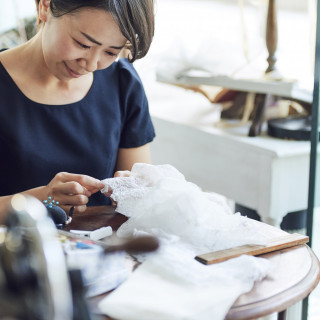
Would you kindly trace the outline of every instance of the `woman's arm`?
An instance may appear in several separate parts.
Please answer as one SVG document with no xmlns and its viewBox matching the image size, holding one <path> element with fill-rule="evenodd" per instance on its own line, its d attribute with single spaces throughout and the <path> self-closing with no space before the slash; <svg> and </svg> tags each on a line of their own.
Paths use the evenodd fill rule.
<svg viewBox="0 0 320 320">
<path fill-rule="evenodd" d="M 21 192 L 21 194 L 27 194 L 35 197 L 39 199 L 39 200 L 43 199 L 44 201 L 46 192 L 45 191 L 45 187 L 39 187 L 32 189 Z M 6 212 L 8 210 L 9 206 L 11 200 L 14 195 L 9 195 L 7 196 L 1 196 L 0 199 L 0 216 Z"/>
<path fill-rule="evenodd" d="M 53 199 L 59 202 L 59 206 L 66 210 L 72 206 L 75 206 L 75 211 L 81 212 L 86 209 L 86 205 L 90 196 L 104 187 L 104 184 L 99 180 L 89 176 L 64 172 L 60 172 L 51 180 L 47 186 L 42 186 L 22 192 L 20 193 L 30 195 L 35 197 L 41 201 L 48 199 L 49 195 Z M 3 212 L 8 206 L 13 195 L 7 196 L 0 197 L 0 212 Z"/>
<path fill-rule="evenodd" d="M 35 197 L 40 200 L 43 199 L 44 201 L 46 192 L 45 191 L 45 187 L 39 187 L 32 189 L 21 192 L 21 194 L 27 194 Z M 2 217 L 9 208 L 10 202 L 12 198 L 15 195 L 9 195 L 7 196 L 1 196 L 0 199 L 0 216 Z M 1 221 L 1 219 L 0 217 L 0 221 Z"/>
<path fill-rule="evenodd" d="M 148 144 L 143 145 L 143 146 L 135 148 L 121 148 L 118 150 L 118 154 L 116 167 L 116 171 L 124 171 L 128 170 L 130 171 L 134 163 L 146 163 L 151 164 L 151 156 L 149 144 Z"/>
</svg>

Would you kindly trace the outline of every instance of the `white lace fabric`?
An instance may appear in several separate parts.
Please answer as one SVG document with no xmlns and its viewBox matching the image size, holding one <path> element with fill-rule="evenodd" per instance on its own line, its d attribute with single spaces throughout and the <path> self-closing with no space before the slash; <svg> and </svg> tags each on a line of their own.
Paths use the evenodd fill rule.
<svg viewBox="0 0 320 320">
<path fill-rule="evenodd" d="M 117 202 L 117 206 L 116 211 L 121 213 L 127 216 L 130 216 L 130 210 L 134 204 L 136 200 L 140 199 L 147 193 L 148 189 L 144 180 L 138 177 L 130 176 L 132 177 L 119 177 L 106 179 L 101 182 L 105 182 L 105 188 L 101 190 L 102 193 L 106 193 L 110 190 L 113 190 L 112 194 L 110 198 L 116 202 Z"/>
<path fill-rule="evenodd" d="M 130 217 L 133 208 L 134 208 L 136 201 L 143 198 L 146 194 L 159 181 L 167 178 L 184 179 L 183 175 L 173 167 L 169 165 L 154 166 L 146 164 L 136 163 L 132 168 L 130 177 L 124 177 L 108 178 L 101 181 L 106 185 L 100 192 L 105 193 L 112 189 L 111 199 L 117 202 L 117 206 L 116 211 Z"/>
<path fill-rule="evenodd" d="M 117 231 L 118 237 L 129 237 L 150 234 L 156 236 L 161 242 L 160 250 L 155 253 L 137 257 L 143 263 L 123 285 L 105 298 L 99 306 L 102 311 L 112 317 L 124 320 L 128 319 L 169 319 L 173 320 L 184 319 L 211 319 L 222 320 L 235 300 L 243 293 L 251 290 L 255 281 L 259 281 L 266 275 L 269 263 L 264 259 L 246 256 L 210 266 L 203 265 L 194 259 L 195 255 L 247 244 L 264 244 L 266 240 L 256 229 L 250 219 L 231 212 L 223 197 L 216 194 L 203 192 L 198 186 L 186 180 L 182 174 L 170 165 L 155 166 L 144 164 L 134 164 L 130 177 L 109 179 L 103 180 L 106 186 L 104 192 L 112 188 L 112 197 L 117 203 L 117 211 L 130 218 Z"/>
<path fill-rule="evenodd" d="M 220 250 L 246 244 L 264 244 L 266 239 L 252 227 L 251 220 L 238 214 L 232 214 L 231 210 L 222 199 L 222 197 L 216 194 L 203 192 L 197 185 L 187 181 L 181 173 L 170 165 L 155 166 L 147 164 L 135 164 L 132 169 L 131 177 L 114 178 L 103 180 L 106 186 L 102 192 L 106 192 L 110 187 L 113 191 L 111 197 L 117 204 L 116 211 L 131 218 L 121 226 L 117 232 L 118 237 L 131 237 L 135 233 L 141 231 L 159 236 L 159 230 L 172 236 L 178 236 L 181 240 L 194 246 L 201 252 Z"/>
</svg>

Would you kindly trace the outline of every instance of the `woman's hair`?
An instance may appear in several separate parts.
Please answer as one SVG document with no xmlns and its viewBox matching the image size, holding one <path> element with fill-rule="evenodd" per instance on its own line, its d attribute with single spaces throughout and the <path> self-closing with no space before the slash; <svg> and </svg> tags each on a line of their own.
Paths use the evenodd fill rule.
<svg viewBox="0 0 320 320">
<path fill-rule="evenodd" d="M 74 12 L 84 7 L 102 9 L 110 13 L 117 23 L 123 35 L 128 41 L 126 48 L 130 50 L 130 56 L 129 61 L 132 62 L 145 56 L 149 50 L 154 34 L 154 0 L 50 0 L 50 7 L 53 17 L 59 17 Z M 37 7 L 37 12 L 39 12 L 39 0 L 35 0 Z M 40 23 L 38 14 L 38 24 Z"/>
</svg>

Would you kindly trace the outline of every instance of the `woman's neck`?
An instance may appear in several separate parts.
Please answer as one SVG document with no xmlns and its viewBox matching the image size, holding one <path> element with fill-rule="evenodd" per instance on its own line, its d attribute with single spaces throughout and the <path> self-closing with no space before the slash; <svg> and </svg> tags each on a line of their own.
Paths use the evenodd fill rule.
<svg viewBox="0 0 320 320">
<path fill-rule="evenodd" d="M 41 40 L 41 29 L 31 40 L 17 47 L 0 53 L 0 60 L 13 80 L 24 95 L 33 101 L 44 104 L 49 104 L 58 105 L 76 102 L 84 98 L 90 89 L 93 81 L 93 74 L 91 73 L 78 79 L 72 79 L 68 81 L 62 81 L 56 77 L 51 73 L 46 64 L 43 54 Z"/>
<path fill-rule="evenodd" d="M 42 35 L 40 30 L 34 37 L 27 42 L 13 49 L 0 53 L 0 60 L 13 80 L 25 96 L 36 102 L 47 104 L 66 104 L 75 102 L 80 100 L 88 93 L 93 81 L 93 74 L 89 74 L 78 79 L 71 79 L 68 81 L 63 81 L 57 78 L 48 68 L 45 61 L 42 49 Z"/>
</svg>

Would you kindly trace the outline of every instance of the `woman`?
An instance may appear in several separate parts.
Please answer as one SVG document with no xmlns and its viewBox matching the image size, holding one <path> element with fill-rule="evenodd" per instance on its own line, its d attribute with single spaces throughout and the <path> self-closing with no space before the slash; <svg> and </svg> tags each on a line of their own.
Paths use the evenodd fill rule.
<svg viewBox="0 0 320 320">
<path fill-rule="evenodd" d="M 42 201 L 52 198 L 67 211 L 74 205 L 77 212 L 85 211 L 86 205 L 101 205 L 109 203 L 109 199 L 99 192 L 103 185 L 100 180 L 112 176 L 118 171 L 130 170 L 135 162 L 150 162 L 150 153 L 148 143 L 154 139 L 154 131 L 148 110 L 147 100 L 139 77 L 131 64 L 135 60 L 143 57 L 148 51 L 153 37 L 154 25 L 153 0 L 37 0 L 39 31 L 31 40 L 15 48 L 0 51 L 0 207 L 4 205 L 14 193 L 23 192 L 34 196 Z M 129 59 L 116 59 L 124 48 L 131 50 Z"/>
</svg>

